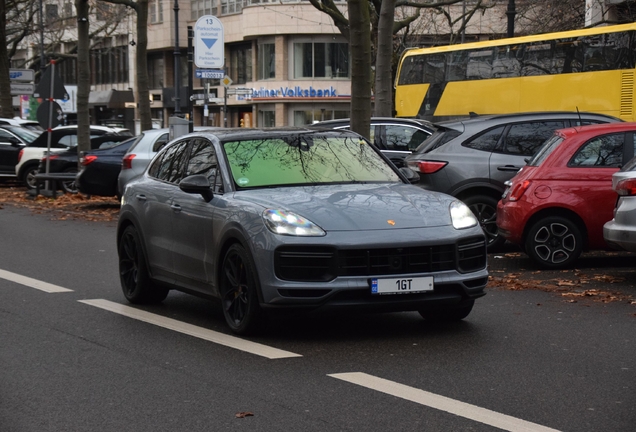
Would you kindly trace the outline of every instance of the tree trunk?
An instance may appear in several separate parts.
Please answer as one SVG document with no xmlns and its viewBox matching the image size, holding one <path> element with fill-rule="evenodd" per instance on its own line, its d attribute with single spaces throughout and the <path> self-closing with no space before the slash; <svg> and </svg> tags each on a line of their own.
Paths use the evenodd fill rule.
<svg viewBox="0 0 636 432">
<path fill-rule="evenodd" d="M 140 122 L 141 131 L 152 129 L 152 120 L 150 107 L 148 70 L 147 59 L 148 31 L 148 0 L 138 0 L 136 10 L 137 16 L 136 75 L 136 89 L 137 93 L 136 97 Z"/>
<path fill-rule="evenodd" d="M 89 5 L 87 0 L 75 0 L 75 5 L 77 13 L 77 23 L 78 39 L 77 58 L 78 78 L 77 101 L 78 141 L 78 152 L 90 150 L 90 125 L 89 108 L 88 104 L 90 91 L 90 59 L 89 20 Z"/>
<path fill-rule="evenodd" d="M 375 96 L 374 115 L 378 117 L 393 117 L 392 72 L 393 40 L 393 29 L 396 0 L 383 0 L 382 3 L 379 17 L 376 56 L 375 83 Z"/>
<path fill-rule="evenodd" d="M 351 80 L 351 112 L 350 116 L 351 130 L 369 139 L 370 135 L 371 100 L 371 46 L 370 23 L 369 4 L 367 0 L 347 0 L 350 26 L 350 54 L 352 67 Z"/>
<path fill-rule="evenodd" d="M 0 45 L 0 117 L 7 118 L 12 118 L 13 116 L 12 96 L 10 90 L 10 81 L 9 70 L 10 66 L 6 42 Z M 0 40 L 6 41 L 6 18 L 7 12 L 5 0 L 0 0 Z"/>
</svg>

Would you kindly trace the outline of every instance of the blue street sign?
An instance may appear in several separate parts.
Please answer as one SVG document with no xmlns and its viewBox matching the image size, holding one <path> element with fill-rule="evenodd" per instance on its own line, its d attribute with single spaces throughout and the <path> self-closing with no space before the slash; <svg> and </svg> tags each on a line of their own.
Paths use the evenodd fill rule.
<svg viewBox="0 0 636 432">
<path fill-rule="evenodd" d="M 221 79 L 225 76 L 225 72 L 223 70 L 213 69 L 197 69 L 195 72 L 195 77 L 201 79 Z"/>
</svg>

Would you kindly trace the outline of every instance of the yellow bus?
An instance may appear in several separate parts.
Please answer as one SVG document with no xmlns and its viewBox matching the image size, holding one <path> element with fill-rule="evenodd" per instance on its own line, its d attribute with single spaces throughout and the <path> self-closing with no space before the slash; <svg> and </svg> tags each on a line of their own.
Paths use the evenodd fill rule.
<svg viewBox="0 0 636 432">
<path fill-rule="evenodd" d="M 414 117 L 429 120 L 439 120 L 468 116 L 472 113 L 480 114 L 499 114 L 538 111 L 583 111 L 607 114 L 629 121 L 635 121 L 634 104 L 634 79 L 636 55 L 636 23 L 619 25 L 438 47 L 408 49 L 401 55 L 395 83 L 395 106 L 397 117 Z"/>
</svg>

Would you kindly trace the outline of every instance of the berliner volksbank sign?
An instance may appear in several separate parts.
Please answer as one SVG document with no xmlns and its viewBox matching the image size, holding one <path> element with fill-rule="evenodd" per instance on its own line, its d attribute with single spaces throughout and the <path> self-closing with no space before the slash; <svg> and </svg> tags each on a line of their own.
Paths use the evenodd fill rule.
<svg viewBox="0 0 636 432">
<path fill-rule="evenodd" d="M 194 61 L 196 66 L 200 68 L 209 68 L 216 69 L 223 68 L 224 64 L 224 32 L 223 25 L 217 17 L 211 15 L 207 15 L 199 18 L 196 23 L 194 29 L 195 42 L 194 45 Z"/>
</svg>

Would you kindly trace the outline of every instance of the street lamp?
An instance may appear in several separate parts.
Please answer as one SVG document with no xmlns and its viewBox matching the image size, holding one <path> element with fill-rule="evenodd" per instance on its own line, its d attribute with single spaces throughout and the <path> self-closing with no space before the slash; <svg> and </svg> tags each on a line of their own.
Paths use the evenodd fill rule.
<svg viewBox="0 0 636 432">
<path fill-rule="evenodd" d="M 509 37 L 514 37 L 514 21 L 516 13 L 515 6 L 515 1 L 513 0 L 509 0 L 508 4 L 508 8 L 506 12 L 506 14 L 508 18 L 507 35 Z"/>
<path fill-rule="evenodd" d="M 180 104 L 180 99 L 179 95 L 180 91 L 180 60 L 179 37 L 179 16 L 179 7 L 178 0 L 174 0 L 174 27 L 175 35 L 174 68 L 174 90 L 175 94 L 174 96 L 175 108 L 174 112 L 176 116 L 181 115 Z"/>
</svg>

